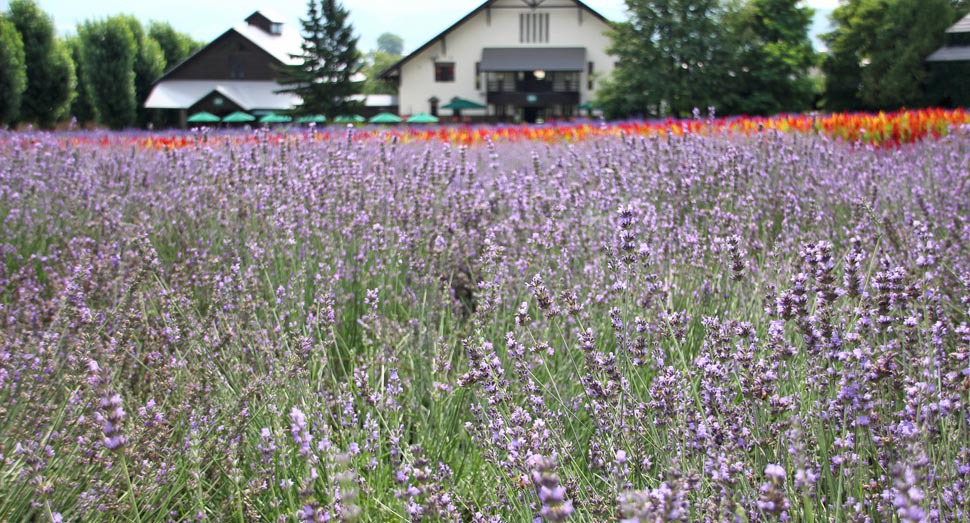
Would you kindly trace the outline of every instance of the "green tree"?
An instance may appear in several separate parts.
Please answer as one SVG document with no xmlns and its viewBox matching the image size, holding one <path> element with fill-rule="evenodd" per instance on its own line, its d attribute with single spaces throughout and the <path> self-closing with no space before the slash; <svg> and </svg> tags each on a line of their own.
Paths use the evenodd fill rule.
<svg viewBox="0 0 970 523">
<path fill-rule="evenodd" d="M 399 36 L 393 33 L 385 32 L 380 35 L 377 40 L 378 51 L 394 56 L 400 56 L 403 51 L 403 39 Z"/>
<path fill-rule="evenodd" d="M 137 18 L 127 15 L 123 15 L 119 17 L 127 23 L 135 41 L 136 49 L 136 54 L 133 68 L 135 76 L 136 119 L 139 126 L 145 126 L 150 120 L 150 111 L 144 108 L 144 103 L 148 96 L 154 83 L 162 74 L 166 67 L 165 57 L 160 44 L 148 35 Z"/>
<path fill-rule="evenodd" d="M 945 31 L 953 17 L 953 9 L 947 0 L 897 0 L 891 4 L 886 13 L 887 22 L 881 25 L 875 34 L 870 63 L 866 66 L 862 76 L 862 99 L 867 106 L 878 108 L 890 108 L 919 106 L 924 104 L 926 81 L 929 74 L 924 59 L 942 45 Z"/>
<path fill-rule="evenodd" d="M 361 91 L 365 94 L 393 94 L 397 91 L 396 87 L 393 83 L 379 79 L 378 76 L 384 71 L 401 59 L 400 55 L 393 55 L 379 50 L 368 53 L 366 60 L 361 72 L 366 78 Z"/>
<path fill-rule="evenodd" d="M 176 65 L 204 46 L 203 42 L 196 41 L 186 34 L 177 31 L 169 24 L 165 22 L 151 21 L 149 25 L 148 35 L 158 43 L 164 56 L 166 67 L 169 69 Z"/>
<path fill-rule="evenodd" d="M 95 121 L 95 112 L 93 106 L 83 65 L 82 54 L 82 49 L 83 43 L 79 36 L 75 35 L 66 39 L 65 43 L 68 48 L 75 66 L 76 74 L 76 95 L 71 103 L 70 114 L 82 125 Z"/>
<path fill-rule="evenodd" d="M 288 87 L 279 91 L 297 94 L 302 98 L 302 103 L 295 111 L 301 114 L 323 114 L 330 118 L 343 113 L 356 112 L 360 104 L 347 98 L 359 92 L 361 87 L 353 78 L 362 68 L 361 56 L 357 48 L 358 38 L 353 35 L 353 29 L 347 20 L 349 12 L 336 0 L 308 0 L 307 19 L 301 19 L 304 40 L 299 64 L 287 66 L 281 70 L 280 84 Z"/>
<path fill-rule="evenodd" d="M 633 114 L 672 115 L 687 115 L 695 107 L 717 105 L 719 88 L 727 84 L 730 51 L 725 30 L 719 22 L 722 8 L 718 0 L 625 0 L 631 20 L 617 24 L 612 34 L 612 43 L 610 51 L 620 60 L 610 79 L 606 81 L 597 97 L 610 117 Z"/>
<path fill-rule="evenodd" d="M 34 0 L 11 0 L 8 17 L 21 35 L 24 47 L 27 86 L 22 99 L 20 113 L 20 120 L 35 122 L 44 128 L 50 128 L 57 122 L 67 117 L 75 86 L 75 76 L 74 65 L 65 44 L 56 38 L 52 18 L 40 10 Z"/>
<path fill-rule="evenodd" d="M 137 116 L 135 78 L 135 64 L 138 52 L 136 41 L 126 20 L 118 16 L 102 20 L 85 22 L 79 28 L 79 35 L 82 42 L 81 55 L 85 81 L 98 122 L 114 129 L 120 129 L 134 125 Z"/>
<path fill-rule="evenodd" d="M 16 123 L 20 110 L 21 100 L 27 84 L 24 48 L 20 35 L 13 23 L 0 13 L 0 98 L 3 102 L 0 106 L 0 125 L 8 125 Z"/>
<path fill-rule="evenodd" d="M 829 48 L 829 54 L 823 64 L 823 71 L 826 76 L 824 107 L 831 110 L 863 109 L 876 110 L 922 105 L 926 101 L 925 91 L 927 74 L 924 59 L 942 44 L 945 29 L 955 20 L 960 3 L 952 0 L 848 0 L 833 12 L 834 31 L 822 36 Z"/>
<path fill-rule="evenodd" d="M 737 4 L 725 16 L 725 24 L 730 32 L 735 52 L 729 74 L 733 79 L 718 108 L 722 113 L 765 114 L 800 111 L 810 108 L 814 94 L 814 84 L 808 73 L 816 60 L 809 33 L 814 10 L 800 6 L 800 0 L 748 0 Z"/>
</svg>

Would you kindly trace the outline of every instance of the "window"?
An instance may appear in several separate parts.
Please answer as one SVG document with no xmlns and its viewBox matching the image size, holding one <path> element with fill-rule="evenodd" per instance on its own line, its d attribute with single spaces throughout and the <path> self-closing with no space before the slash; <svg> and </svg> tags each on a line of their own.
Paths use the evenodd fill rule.
<svg viewBox="0 0 970 523">
<path fill-rule="evenodd" d="M 282 34 L 282 23 L 271 23 L 270 28 L 270 30 L 271 34 L 278 35 Z"/>
<path fill-rule="evenodd" d="M 590 61 L 588 63 L 588 89 L 593 91 L 594 87 L 594 62 Z"/>
<path fill-rule="evenodd" d="M 454 63 L 435 63 L 435 82 L 455 82 L 455 67 Z"/>
<path fill-rule="evenodd" d="M 549 35 L 550 17 L 549 13 L 536 13 L 520 13 L 520 43 L 548 43 L 549 39 Z"/>
<path fill-rule="evenodd" d="M 481 90 L 481 79 L 480 62 L 476 62 L 475 67 L 475 90 Z"/>
</svg>

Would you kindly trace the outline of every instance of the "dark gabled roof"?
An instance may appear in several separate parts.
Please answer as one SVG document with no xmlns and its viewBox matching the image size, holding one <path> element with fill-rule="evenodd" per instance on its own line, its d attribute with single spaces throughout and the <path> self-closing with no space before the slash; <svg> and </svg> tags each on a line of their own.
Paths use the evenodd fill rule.
<svg viewBox="0 0 970 523">
<path fill-rule="evenodd" d="M 293 53 L 299 53 L 302 37 L 292 29 L 284 27 L 284 32 L 279 35 L 271 35 L 259 28 L 246 23 L 242 23 L 230 28 L 219 36 L 164 72 L 154 83 L 157 84 L 166 78 L 212 46 L 234 34 L 238 35 L 253 44 L 263 52 L 281 65 L 289 65 L 297 63 Z M 266 16 L 265 12 L 261 10 L 253 13 L 245 19 L 248 20 L 257 15 Z"/>
<path fill-rule="evenodd" d="M 440 33 L 412 52 L 404 57 L 381 73 L 377 78 L 386 79 L 392 71 L 399 70 L 401 66 L 433 45 L 439 40 L 449 34 L 475 16 L 489 7 L 489 6 L 497 0 L 486 0 L 486 1 Z M 581 0 L 572 0 L 580 8 L 584 9 L 598 19 L 609 25 L 613 24 L 607 18 L 590 7 Z"/>
</svg>

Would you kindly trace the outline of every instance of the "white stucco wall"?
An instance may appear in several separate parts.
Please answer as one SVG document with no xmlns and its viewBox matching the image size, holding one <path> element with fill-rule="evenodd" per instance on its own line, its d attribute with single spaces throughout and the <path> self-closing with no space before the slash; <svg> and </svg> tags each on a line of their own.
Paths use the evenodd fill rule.
<svg viewBox="0 0 970 523">
<path fill-rule="evenodd" d="M 482 49 L 486 47 L 586 47 L 586 60 L 594 63 L 594 92 L 598 85 L 612 70 L 615 59 L 605 52 L 610 43 L 607 24 L 571 0 L 549 0 L 534 12 L 519 0 L 498 0 L 490 10 L 490 15 L 484 10 L 405 63 L 400 70 L 399 110 L 402 115 L 430 111 L 429 97 L 437 97 L 442 105 L 456 96 L 486 104 L 486 83 L 483 76 L 479 90 L 475 90 L 475 63 L 481 61 Z M 532 12 L 550 13 L 548 43 L 520 43 L 519 26 L 519 14 Z M 435 82 L 435 62 L 453 62 L 455 66 L 455 82 Z M 581 75 L 580 104 L 592 98 L 588 85 L 588 74 L 585 69 Z M 440 114 L 449 114 L 449 110 L 442 110 Z M 469 114 L 481 114 L 480 110 Z"/>
</svg>

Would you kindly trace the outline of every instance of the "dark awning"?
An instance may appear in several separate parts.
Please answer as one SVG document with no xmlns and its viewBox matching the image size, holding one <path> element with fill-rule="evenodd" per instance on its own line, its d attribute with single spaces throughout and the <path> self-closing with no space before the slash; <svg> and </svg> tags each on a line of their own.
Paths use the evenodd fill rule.
<svg viewBox="0 0 970 523">
<path fill-rule="evenodd" d="M 583 71 L 586 67 L 586 49 L 581 47 L 567 48 L 542 48 L 529 47 L 525 48 L 483 48 L 480 71 L 487 72 L 532 71 L 538 70 L 549 71 Z"/>
</svg>

